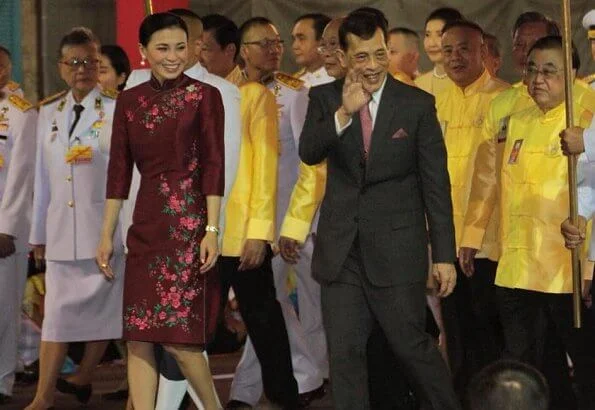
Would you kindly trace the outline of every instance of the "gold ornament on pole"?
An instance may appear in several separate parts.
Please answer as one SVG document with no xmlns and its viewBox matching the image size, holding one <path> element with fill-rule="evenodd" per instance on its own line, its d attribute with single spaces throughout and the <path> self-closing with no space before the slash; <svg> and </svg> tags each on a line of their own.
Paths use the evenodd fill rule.
<svg viewBox="0 0 595 410">
<path fill-rule="evenodd" d="M 146 15 L 154 14 L 153 13 L 153 7 L 152 0 L 144 0 L 145 6 L 145 11 Z"/>
<path fill-rule="evenodd" d="M 565 91 L 566 127 L 574 127 L 573 95 L 572 91 L 573 83 L 571 20 L 570 0 L 562 0 L 562 13 L 563 41 L 564 59 Z M 571 249 L 572 267 L 573 291 L 573 322 L 575 328 L 581 328 L 581 310 L 582 306 L 581 289 L 581 283 L 582 279 L 580 261 L 580 248 Z M 570 155 L 568 158 L 568 174 L 570 214 L 570 220 L 573 225 L 578 226 L 578 218 L 577 167 L 577 155 Z"/>
</svg>

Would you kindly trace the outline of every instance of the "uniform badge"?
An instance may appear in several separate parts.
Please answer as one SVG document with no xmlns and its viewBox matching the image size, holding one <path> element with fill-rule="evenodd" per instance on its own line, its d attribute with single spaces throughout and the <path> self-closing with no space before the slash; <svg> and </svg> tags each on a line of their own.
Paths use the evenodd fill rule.
<svg viewBox="0 0 595 410">
<path fill-rule="evenodd" d="M 523 139 L 516 139 L 514 143 L 508 160 L 508 164 L 517 164 L 520 151 L 521 147 L 523 143 Z"/>
<path fill-rule="evenodd" d="M 1 153 L 0 156 L 0 169 L 4 168 L 4 161 L 5 163 L 4 157 Z"/>
<path fill-rule="evenodd" d="M 9 110 L 9 108 L 5 106 L 0 111 L 0 122 L 8 122 L 9 120 L 7 116 L 6 115 Z"/>
<path fill-rule="evenodd" d="M 93 156 L 93 150 L 91 146 L 85 145 L 72 145 L 65 155 L 65 162 L 71 165 L 88 164 L 92 162 Z"/>
<path fill-rule="evenodd" d="M 94 104 L 95 110 L 100 111 L 102 110 L 102 101 L 101 97 L 97 97 L 95 98 L 95 102 Z"/>
<path fill-rule="evenodd" d="M 58 106 L 57 109 L 59 112 L 62 112 L 66 104 L 66 100 L 65 99 L 61 101 L 60 102 Z"/>
</svg>

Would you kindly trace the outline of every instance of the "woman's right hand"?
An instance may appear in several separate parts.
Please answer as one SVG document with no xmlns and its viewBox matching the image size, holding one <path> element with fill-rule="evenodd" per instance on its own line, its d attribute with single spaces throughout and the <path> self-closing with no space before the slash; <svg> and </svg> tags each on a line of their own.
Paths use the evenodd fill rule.
<svg viewBox="0 0 595 410">
<path fill-rule="evenodd" d="M 101 239 L 97 249 L 96 258 L 96 262 L 101 272 L 105 275 L 107 280 L 112 280 L 116 277 L 109 263 L 110 260 L 113 253 L 113 241 L 110 239 Z"/>
</svg>

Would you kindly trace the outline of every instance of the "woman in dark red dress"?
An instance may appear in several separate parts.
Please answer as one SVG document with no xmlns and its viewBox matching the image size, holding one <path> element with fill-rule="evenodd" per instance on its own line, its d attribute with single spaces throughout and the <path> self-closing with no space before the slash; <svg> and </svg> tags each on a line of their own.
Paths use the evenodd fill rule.
<svg viewBox="0 0 595 410">
<path fill-rule="evenodd" d="M 154 409 L 157 374 L 153 348 L 153 343 L 159 343 L 176 358 L 182 371 L 208 410 L 217 407 L 210 371 L 201 351 L 208 341 L 216 323 L 218 284 L 214 266 L 218 253 L 217 237 L 220 201 L 224 185 L 223 108 L 220 95 L 215 88 L 185 76 L 182 72 L 187 60 L 187 29 L 180 17 L 167 13 L 158 13 L 145 18 L 140 28 L 141 51 L 151 66 L 152 76 L 149 81 L 120 94 L 115 111 L 108 172 L 107 198 L 103 230 L 96 261 L 109 279 L 112 274 L 109 264 L 112 249 L 111 238 L 116 227 L 122 202 L 128 196 L 133 166 L 137 166 L 142 176 L 131 227 L 127 239 L 128 250 L 124 291 L 124 338 L 128 343 L 128 372 L 132 404 L 136 410 Z"/>
</svg>

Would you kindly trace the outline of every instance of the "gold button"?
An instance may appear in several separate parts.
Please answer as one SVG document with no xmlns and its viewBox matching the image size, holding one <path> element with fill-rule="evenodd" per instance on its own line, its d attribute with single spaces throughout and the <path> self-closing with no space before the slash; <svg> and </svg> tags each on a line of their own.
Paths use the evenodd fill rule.
<svg viewBox="0 0 595 410">
<path fill-rule="evenodd" d="M 70 182 L 72 181 L 72 176 L 67 176 L 66 179 L 69 183 Z"/>
<path fill-rule="evenodd" d="M 74 208 L 74 201 L 70 200 L 72 201 L 68 201 L 67 205 L 72 208 L 73 206 Z"/>
</svg>

